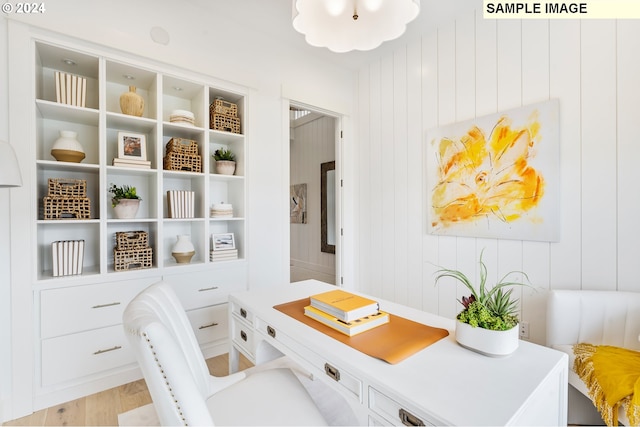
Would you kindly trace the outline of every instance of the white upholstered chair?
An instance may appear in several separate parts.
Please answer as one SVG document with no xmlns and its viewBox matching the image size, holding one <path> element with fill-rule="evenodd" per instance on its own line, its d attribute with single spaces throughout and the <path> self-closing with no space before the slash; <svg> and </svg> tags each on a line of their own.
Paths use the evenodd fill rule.
<svg viewBox="0 0 640 427">
<path fill-rule="evenodd" d="M 144 290 L 129 303 L 123 314 L 123 324 L 142 371 L 161 425 L 326 425 L 326 421 L 311 397 L 293 372 L 287 368 L 262 369 L 251 375 L 240 372 L 224 377 L 211 376 L 183 307 L 170 285 L 160 281 Z"/>
<path fill-rule="evenodd" d="M 548 346 L 567 353 L 569 357 L 569 373 L 568 378 L 569 384 L 583 395 L 588 397 L 588 391 L 586 385 L 572 369 L 575 358 L 573 351 L 573 345 L 581 343 L 588 343 L 596 345 L 610 345 L 640 351 L 639 335 L 640 331 L 640 292 L 607 291 L 601 290 L 553 290 L 548 293 L 547 308 L 547 319 L 546 342 Z M 622 409 L 619 413 L 619 421 L 627 426 L 627 419 Z M 573 423 L 571 410 L 569 410 L 570 423 Z M 575 422 L 583 423 L 582 419 Z"/>
</svg>

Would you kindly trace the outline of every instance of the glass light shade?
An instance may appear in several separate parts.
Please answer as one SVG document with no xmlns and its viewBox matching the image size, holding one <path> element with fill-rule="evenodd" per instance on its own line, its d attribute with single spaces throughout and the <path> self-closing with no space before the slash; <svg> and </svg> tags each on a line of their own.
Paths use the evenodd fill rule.
<svg viewBox="0 0 640 427">
<path fill-rule="evenodd" d="M 17 158 L 15 152 L 10 144 L 4 141 L 0 141 L 0 188 L 11 187 L 17 187 L 22 186 L 22 181 Z"/>
<path fill-rule="evenodd" d="M 340 53 L 355 50 L 365 51 L 374 49 L 384 42 L 399 37 L 405 32 L 407 24 L 417 17 L 420 10 L 420 0 L 293 0 L 292 14 L 293 26 L 296 30 L 304 35 L 308 44 L 318 47 L 326 47 L 332 51 Z"/>
</svg>

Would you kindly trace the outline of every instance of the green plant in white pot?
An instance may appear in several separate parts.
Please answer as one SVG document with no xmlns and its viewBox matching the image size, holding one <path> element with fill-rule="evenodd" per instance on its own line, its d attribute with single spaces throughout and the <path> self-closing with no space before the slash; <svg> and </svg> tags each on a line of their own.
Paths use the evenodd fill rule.
<svg viewBox="0 0 640 427">
<path fill-rule="evenodd" d="M 456 339 L 462 346 L 489 356 L 506 356 L 516 350 L 518 346 L 519 331 L 518 324 L 518 300 L 512 297 L 513 286 L 528 286 L 526 283 L 508 280 L 515 275 L 520 275 L 529 282 L 527 274 L 521 271 L 512 271 L 503 276 L 496 284 L 490 287 L 487 286 L 487 268 L 482 259 L 484 249 L 480 255 L 480 277 L 477 289 L 465 273 L 458 270 L 443 268 L 436 271 L 436 285 L 440 279 L 447 277 L 453 278 L 464 285 L 471 293 L 470 297 L 463 296 L 460 302 L 465 308 L 457 315 Z"/>
<path fill-rule="evenodd" d="M 136 187 L 132 187 L 127 185 L 119 186 L 112 183 L 107 191 L 112 194 L 112 199 L 111 197 L 112 205 L 116 218 L 121 219 L 130 219 L 135 217 L 139 208 L 139 205 L 142 198 L 137 194 Z"/>
<path fill-rule="evenodd" d="M 215 166 L 216 170 L 216 173 L 226 175 L 232 175 L 235 173 L 236 163 L 236 158 L 235 154 L 228 149 L 220 148 L 215 151 L 213 155 L 214 159 L 216 162 Z"/>
</svg>

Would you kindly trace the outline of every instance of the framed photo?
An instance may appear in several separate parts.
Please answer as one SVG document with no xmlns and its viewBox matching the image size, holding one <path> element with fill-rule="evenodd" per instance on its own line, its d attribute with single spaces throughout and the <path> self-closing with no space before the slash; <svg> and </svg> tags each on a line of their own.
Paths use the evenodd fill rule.
<svg viewBox="0 0 640 427">
<path fill-rule="evenodd" d="M 146 138 L 144 134 L 140 134 L 125 132 L 118 132 L 118 157 L 122 159 L 129 159 L 147 161 L 146 146 Z"/>
<path fill-rule="evenodd" d="M 213 251 L 219 251 L 230 250 L 235 249 L 235 239 L 233 233 L 222 233 L 220 234 L 212 234 L 212 245 Z"/>
</svg>

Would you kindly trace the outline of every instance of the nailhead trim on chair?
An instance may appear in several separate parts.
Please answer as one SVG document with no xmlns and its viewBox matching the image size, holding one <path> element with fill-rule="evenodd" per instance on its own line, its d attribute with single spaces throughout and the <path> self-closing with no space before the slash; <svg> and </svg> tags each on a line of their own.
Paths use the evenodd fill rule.
<svg viewBox="0 0 640 427">
<path fill-rule="evenodd" d="M 176 409 L 177 409 L 182 419 L 184 426 L 188 426 L 179 403 L 174 394 L 170 385 L 168 381 L 166 381 L 167 377 L 164 374 L 164 370 L 157 357 L 156 352 L 152 349 L 154 348 L 149 338 L 146 333 L 142 333 L 142 334 L 149 346 L 150 350 L 151 350 L 157 365 L 165 380 L 165 383 L 176 405 Z"/>
</svg>

